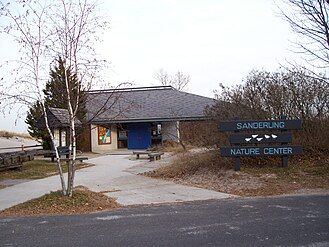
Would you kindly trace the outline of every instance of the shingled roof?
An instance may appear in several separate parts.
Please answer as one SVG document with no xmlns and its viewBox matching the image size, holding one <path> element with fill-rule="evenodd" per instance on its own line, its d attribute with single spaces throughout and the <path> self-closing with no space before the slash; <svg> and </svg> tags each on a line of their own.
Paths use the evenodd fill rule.
<svg viewBox="0 0 329 247">
<path fill-rule="evenodd" d="M 69 117 L 69 113 L 67 109 L 65 109 L 49 107 L 47 110 L 48 122 L 50 128 L 56 128 L 63 127 L 61 128 L 69 127 L 70 125 Z M 45 127 L 44 116 L 43 116 L 41 117 L 40 117 L 36 124 L 41 128 L 43 128 Z M 80 121 L 77 118 L 75 121 L 75 125 L 78 126 L 82 125 Z"/>
<path fill-rule="evenodd" d="M 160 87 L 147 87 L 92 91 L 88 92 L 88 97 L 86 105 L 87 111 L 87 119 L 93 123 L 113 123 L 136 122 L 166 121 L 185 120 L 201 120 L 206 119 L 204 111 L 206 106 L 212 106 L 216 101 L 213 99 L 197 95 L 176 90 L 170 86 L 162 86 Z"/>
</svg>

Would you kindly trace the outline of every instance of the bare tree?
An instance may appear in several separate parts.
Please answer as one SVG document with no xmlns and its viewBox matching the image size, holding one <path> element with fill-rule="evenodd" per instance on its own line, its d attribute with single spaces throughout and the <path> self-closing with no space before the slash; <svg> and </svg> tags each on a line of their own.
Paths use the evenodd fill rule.
<svg viewBox="0 0 329 247">
<path fill-rule="evenodd" d="M 31 105 L 35 102 L 39 101 L 41 105 L 45 120 L 45 124 L 53 145 L 55 142 L 54 136 L 50 128 L 48 122 L 47 113 L 44 102 L 43 92 L 42 91 L 43 87 L 45 63 L 44 61 L 47 54 L 46 48 L 49 44 L 48 40 L 50 33 L 45 24 L 46 18 L 46 10 L 51 6 L 47 3 L 42 4 L 38 3 L 35 7 L 30 1 L 22 5 L 18 2 L 14 2 L 21 8 L 20 12 L 16 12 L 11 8 L 13 3 L 8 2 L 6 3 L 1 2 L 0 11 L 1 18 L 8 22 L 7 26 L 2 26 L 1 31 L 10 35 L 20 46 L 19 52 L 21 56 L 19 60 L 15 60 L 13 69 L 11 74 L 13 75 L 12 82 L 5 81 L 0 94 L 0 98 L 4 108 L 12 109 L 15 104 L 27 105 Z M 56 157 L 63 193 L 67 192 L 63 174 L 58 152 L 55 144 Z"/>
<path fill-rule="evenodd" d="M 90 89 L 97 72 L 101 66 L 103 61 L 97 59 L 97 54 L 94 47 L 99 40 L 98 32 L 103 31 L 107 26 L 107 22 L 98 14 L 96 2 L 85 0 L 62 0 L 54 7 L 59 10 L 52 18 L 56 39 L 53 45 L 54 52 L 61 55 L 65 60 L 64 66 L 68 69 L 72 69 L 77 76 L 78 80 L 77 90 L 84 88 Z M 71 197 L 73 190 L 75 173 L 76 151 L 76 128 L 75 123 L 79 105 L 79 93 L 73 94 L 71 90 L 72 86 L 68 76 L 65 76 L 65 82 L 68 106 L 68 110 L 70 118 L 69 147 L 69 152 L 67 194 Z M 84 83 L 83 87 L 79 86 L 80 83 Z M 73 106 L 72 100 L 76 103 Z M 72 99 L 75 96 L 76 98 Z"/>
<path fill-rule="evenodd" d="M 165 86 L 170 85 L 170 78 L 168 73 L 162 69 L 159 69 L 154 75 L 154 77 L 160 84 Z"/>
<path fill-rule="evenodd" d="M 284 114 L 288 119 L 300 118 L 303 122 L 303 126 L 302 130 L 295 133 L 296 135 L 295 141 L 302 143 L 306 150 L 314 150 L 328 152 L 329 140 L 329 133 L 328 129 L 329 117 L 329 85 L 327 81 L 318 77 L 314 77 L 309 71 L 292 69 L 287 71 L 281 70 L 276 72 L 256 71 L 251 71 L 242 84 L 230 87 L 224 87 L 218 92 L 217 96 L 218 102 L 207 111 L 210 116 L 217 121 L 230 120 L 236 118 L 248 120 L 253 119 L 277 119 Z M 213 143 L 220 142 L 220 137 L 217 141 L 213 139 L 214 133 L 209 133 L 209 138 Z"/>
<path fill-rule="evenodd" d="M 162 85 L 167 86 L 171 86 L 180 91 L 186 90 L 187 87 L 190 81 L 190 77 L 189 75 L 185 75 L 183 72 L 179 71 L 177 71 L 174 75 L 170 75 L 165 71 L 163 69 L 159 69 L 155 74 L 154 76 L 157 81 Z"/>
<path fill-rule="evenodd" d="M 62 57 L 64 61 L 65 73 L 71 69 L 77 76 L 78 82 L 76 90 L 83 88 L 88 91 L 94 84 L 97 74 L 105 61 L 97 58 L 95 49 L 96 43 L 100 41 L 99 35 L 107 26 L 107 22 L 100 16 L 95 2 L 84 0 L 38 1 L 27 0 L 23 1 L 18 0 L 5 3 L 0 2 L 0 17 L 5 20 L 1 31 L 12 36 L 19 46 L 20 59 L 14 61 L 12 73 L 14 77 L 4 83 L 5 85 L 0 92 L 0 101 L 5 103 L 6 108 L 11 108 L 16 104 L 31 105 L 37 101 L 41 102 L 46 127 L 51 138 L 55 150 L 57 163 L 60 176 L 63 194 L 71 196 L 73 191 L 76 155 L 76 117 L 79 105 L 79 92 L 72 93 L 72 84 L 67 76 L 65 76 L 65 88 L 67 96 L 70 125 L 69 138 L 69 155 L 67 188 L 63 174 L 60 159 L 53 135 L 48 123 L 47 113 L 44 101 L 43 89 L 47 78 L 48 68 L 53 58 Z"/>
<path fill-rule="evenodd" d="M 329 0 L 283 0 L 284 6 L 281 6 L 281 11 L 284 17 L 289 23 L 294 32 L 301 36 L 296 43 L 302 49 L 300 50 L 310 56 L 309 63 L 314 66 L 328 68 L 329 64 Z"/>
</svg>

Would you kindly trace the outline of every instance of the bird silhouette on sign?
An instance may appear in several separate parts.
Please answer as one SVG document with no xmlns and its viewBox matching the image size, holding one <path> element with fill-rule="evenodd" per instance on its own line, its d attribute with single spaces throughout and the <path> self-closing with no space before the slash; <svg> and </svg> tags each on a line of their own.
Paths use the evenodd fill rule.
<svg viewBox="0 0 329 247">
<path fill-rule="evenodd" d="M 263 140 L 264 139 L 268 139 L 273 138 L 271 139 L 276 139 L 278 136 L 274 134 L 269 134 L 271 135 L 264 134 L 264 137 L 259 137 L 259 135 L 257 134 L 253 134 L 255 135 L 251 135 L 251 137 L 246 137 L 245 140 L 246 142 L 250 142 L 252 139 L 256 139 L 259 142 Z"/>
</svg>

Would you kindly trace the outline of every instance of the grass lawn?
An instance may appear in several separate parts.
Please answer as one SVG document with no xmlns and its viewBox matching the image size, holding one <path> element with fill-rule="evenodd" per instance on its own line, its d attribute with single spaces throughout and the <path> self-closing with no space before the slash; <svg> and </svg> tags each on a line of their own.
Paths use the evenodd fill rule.
<svg viewBox="0 0 329 247">
<path fill-rule="evenodd" d="M 0 216 L 21 216 L 44 215 L 56 215 L 79 214 L 114 209 L 122 206 L 113 199 L 108 197 L 100 193 L 93 192 L 88 190 L 85 187 L 79 186 L 75 189 L 72 197 L 63 196 L 60 191 L 52 192 L 43 196 L 12 207 L 4 210 L 0 212 Z"/>
<path fill-rule="evenodd" d="M 151 177 L 167 179 L 175 182 L 199 187 L 242 196 L 264 196 L 294 193 L 298 193 L 316 190 L 329 190 L 329 158 L 323 155 L 310 157 L 306 155 L 290 158 L 288 167 L 284 168 L 280 166 L 280 158 L 243 158 L 241 161 L 241 171 L 236 173 L 233 169 L 234 162 L 233 159 L 219 157 L 218 151 L 208 151 L 203 153 L 189 153 L 181 154 L 168 165 L 163 166 L 154 171 L 143 174 Z"/>
<path fill-rule="evenodd" d="M 24 162 L 22 168 L 20 169 L 15 169 L 0 171 L 0 182 L 1 180 L 10 179 L 38 179 L 43 178 L 49 176 L 58 174 L 57 169 L 57 164 L 52 162 L 48 160 L 39 160 L 35 159 L 37 160 L 27 161 L 29 162 Z M 90 164 L 77 162 L 76 168 L 79 169 L 91 166 Z M 67 173 L 67 166 L 65 162 L 64 162 L 62 166 L 63 171 Z"/>
</svg>

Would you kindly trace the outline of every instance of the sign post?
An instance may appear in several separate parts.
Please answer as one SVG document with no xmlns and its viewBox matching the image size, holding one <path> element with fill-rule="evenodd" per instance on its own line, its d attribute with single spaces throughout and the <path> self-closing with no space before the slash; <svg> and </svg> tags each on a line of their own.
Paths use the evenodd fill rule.
<svg viewBox="0 0 329 247">
<path fill-rule="evenodd" d="M 284 117 L 282 117 L 278 120 L 263 120 L 241 121 L 237 120 L 228 122 L 221 122 L 218 129 L 223 132 L 228 131 L 234 132 L 235 133 L 229 136 L 229 140 L 231 145 L 230 147 L 221 147 L 220 154 L 224 157 L 230 157 L 235 158 L 235 163 L 234 167 L 235 171 L 240 171 L 240 157 L 276 156 L 282 156 L 282 167 L 288 167 L 288 159 L 289 155 L 302 154 L 302 146 L 297 146 L 289 145 L 292 141 L 292 134 L 287 130 L 294 130 L 301 129 L 302 124 L 301 120 L 296 119 L 292 120 L 288 120 Z"/>
<path fill-rule="evenodd" d="M 241 160 L 240 157 L 236 157 L 235 160 L 234 170 L 236 171 L 240 171 L 241 164 Z M 238 133 L 238 130 L 233 131 L 236 133 Z M 240 143 L 235 143 L 235 145 L 237 145 Z"/>
</svg>

